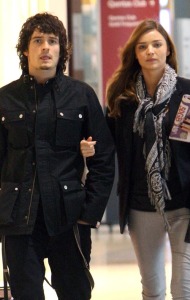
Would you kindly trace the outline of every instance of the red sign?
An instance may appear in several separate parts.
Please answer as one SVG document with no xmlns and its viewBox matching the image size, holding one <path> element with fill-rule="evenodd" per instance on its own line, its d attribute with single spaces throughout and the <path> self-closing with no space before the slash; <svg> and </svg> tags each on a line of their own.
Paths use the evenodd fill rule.
<svg viewBox="0 0 190 300">
<path fill-rule="evenodd" d="M 124 46 L 132 31 L 137 26 L 139 22 L 146 18 L 150 18 L 159 19 L 159 0 L 100 0 L 100 22 L 101 33 L 102 55 L 102 90 L 103 104 L 105 101 L 105 90 L 107 81 L 111 76 L 119 64 L 119 49 Z"/>
</svg>

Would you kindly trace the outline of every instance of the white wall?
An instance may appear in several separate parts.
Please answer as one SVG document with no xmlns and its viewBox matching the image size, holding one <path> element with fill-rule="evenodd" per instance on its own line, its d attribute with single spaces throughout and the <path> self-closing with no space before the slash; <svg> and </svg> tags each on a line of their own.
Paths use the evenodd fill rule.
<svg viewBox="0 0 190 300">
<path fill-rule="evenodd" d="M 17 43 L 19 33 L 23 23 L 25 22 L 27 18 L 39 12 L 43 12 L 47 11 L 53 14 L 58 16 L 63 22 L 67 29 L 67 0 L 0 0 L 0 39 L 1 43 L 0 48 L 0 87 L 16 79 L 21 75 L 21 71 L 19 65 L 19 60 L 17 56 L 16 49 L 15 47 Z"/>
</svg>

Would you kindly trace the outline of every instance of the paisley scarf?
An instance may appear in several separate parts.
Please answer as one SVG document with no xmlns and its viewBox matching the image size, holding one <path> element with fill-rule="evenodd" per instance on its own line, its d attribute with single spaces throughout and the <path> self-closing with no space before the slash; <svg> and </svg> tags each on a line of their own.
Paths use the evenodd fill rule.
<svg viewBox="0 0 190 300">
<path fill-rule="evenodd" d="M 145 159 L 145 168 L 147 172 L 148 195 L 152 204 L 155 208 L 164 218 L 166 229 L 169 230 L 169 225 L 164 212 L 165 206 L 165 199 L 171 200 L 171 198 L 167 183 L 171 161 L 169 142 L 166 136 L 165 129 L 163 125 L 163 120 L 167 112 L 167 109 L 171 96 L 175 90 L 177 73 L 168 65 L 166 65 L 165 71 L 157 86 L 155 94 L 153 98 L 147 95 L 142 73 L 139 73 L 136 84 L 136 92 L 139 100 L 139 104 L 135 114 L 133 130 L 139 134 L 144 140 L 144 147 L 143 152 Z"/>
</svg>

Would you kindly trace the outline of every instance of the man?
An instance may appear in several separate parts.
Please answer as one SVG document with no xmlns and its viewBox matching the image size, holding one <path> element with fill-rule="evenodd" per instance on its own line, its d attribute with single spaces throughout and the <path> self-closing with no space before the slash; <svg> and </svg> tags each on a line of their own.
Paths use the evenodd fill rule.
<svg viewBox="0 0 190 300">
<path fill-rule="evenodd" d="M 44 300 L 43 282 L 45 274 L 44 260 L 47 256 L 52 274 L 52 284 L 59 299 L 70 300 L 89 300 L 91 296 L 91 287 L 84 267 L 83 254 L 87 262 L 90 262 L 91 242 L 90 233 L 91 227 L 98 227 L 104 212 L 112 186 L 114 174 L 114 146 L 99 102 L 92 88 L 86 84 L 73 79 L 63 74 L 70 52 L 65 29 L 62 23 L 57 17 L 47 13 L 41 13 L 31 17 L 25 22 L 20 32 L 17 48 L 22 74 L 20 78 L 0 89 L 0 165 L 1 179 L 0 202 L 0 235 L 5 235 L 5 244 L 6 254 L 10 275 L 11 292 L 14 300 Z M 87 162 L 88 172 L 85 184 L 81 180 L 84 168 L 84 162 L 80 150 L 80 141 L 90 135 L 97 141 L 96 154 Z M 75 229 L 78 223 L 82 253 L 77 245 L 73 228 Z"/>
</svg>

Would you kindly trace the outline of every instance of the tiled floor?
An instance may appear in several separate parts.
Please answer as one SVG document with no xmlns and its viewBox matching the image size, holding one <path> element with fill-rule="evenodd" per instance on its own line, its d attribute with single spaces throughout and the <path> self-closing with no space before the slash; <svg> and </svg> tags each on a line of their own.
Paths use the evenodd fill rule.
<svg viewBox="0 0 190 300">
<path fill-rule="evenodd" d="M 116 227 L 111 234 L 103 228 L 101 229 L 99 233 L 93 236 L 94 248 L 93 248 L 91 268 L 95 278 L 96 286 L 94 290 L 92 299 L 95 300 L 141 300 L 141 288 L 140 277 L 136 260 L 130 239 L 127 233 L 123 235 L 119 234 L 119 229 Z M 167 249 L 166 258 L 166 264 L 167 276 L 168 282 L 170 277 L 169 251 Z M 172 298 L 169 296 L 165 299 L 168 300 Z"/>
<path fill-rule="evenodd" d="M 92 300 L 141 300 L 141 287 L 139 274 L 134 253 L 129 236 L 126 234 L 120 235 L 118 226 L 114 226 L 112 232 L 110 232 L 109 227 L 103 224 L 98 230 L 92 230 L 92 241 L 93 245 L 91 259 L 91 272 L 95 281 L 95 287 L 92 293 Z M 46 296 L 46 300 L 57 300 L 57 297 L 53 289 L 45 282 L 44 287 Z M 171 274 L 170 265 L 169 247 L 167 244 L 166 259 L 167 282 L 169 289 L 170 272 Z M 46 267 L 46 276 L 50 281 L 50 273 L 48 265 Z M 172 299 L 168 290 L 166 300 Z M 0 275 L 0 285 L 2 282 L 2 272 Z M 0 264 L 0 270 L 2 270 L 2 266 Z"/>
<path fill-rule="evenodd" d="M 95 287 L 92 294 L 92 300 L 141 300 L 141 289 L 140 278 L 135 257 L 129 237 L 127 234 L 121 235 L 117 226 L 113 228 L 112 234 L 106 225 L 102 225 L 98 231 L 93 230 L 92 237 L 93 247 L 91 261 L 91 272 L 95 281 Z M 166 300 L 172 299 L 169 293 L 169 283 L 171 270 L 170 269 L 170 262 L 169 247 L 167 244 L 166 259 L 166 267 L 168 288 Z M 46 300 L 58 300 L 53 290 L 45 283 L 44 284 L 46 296 Z M 47 277 L 49 278 L 50 274 L 47 266 Z"/>
</svg>

